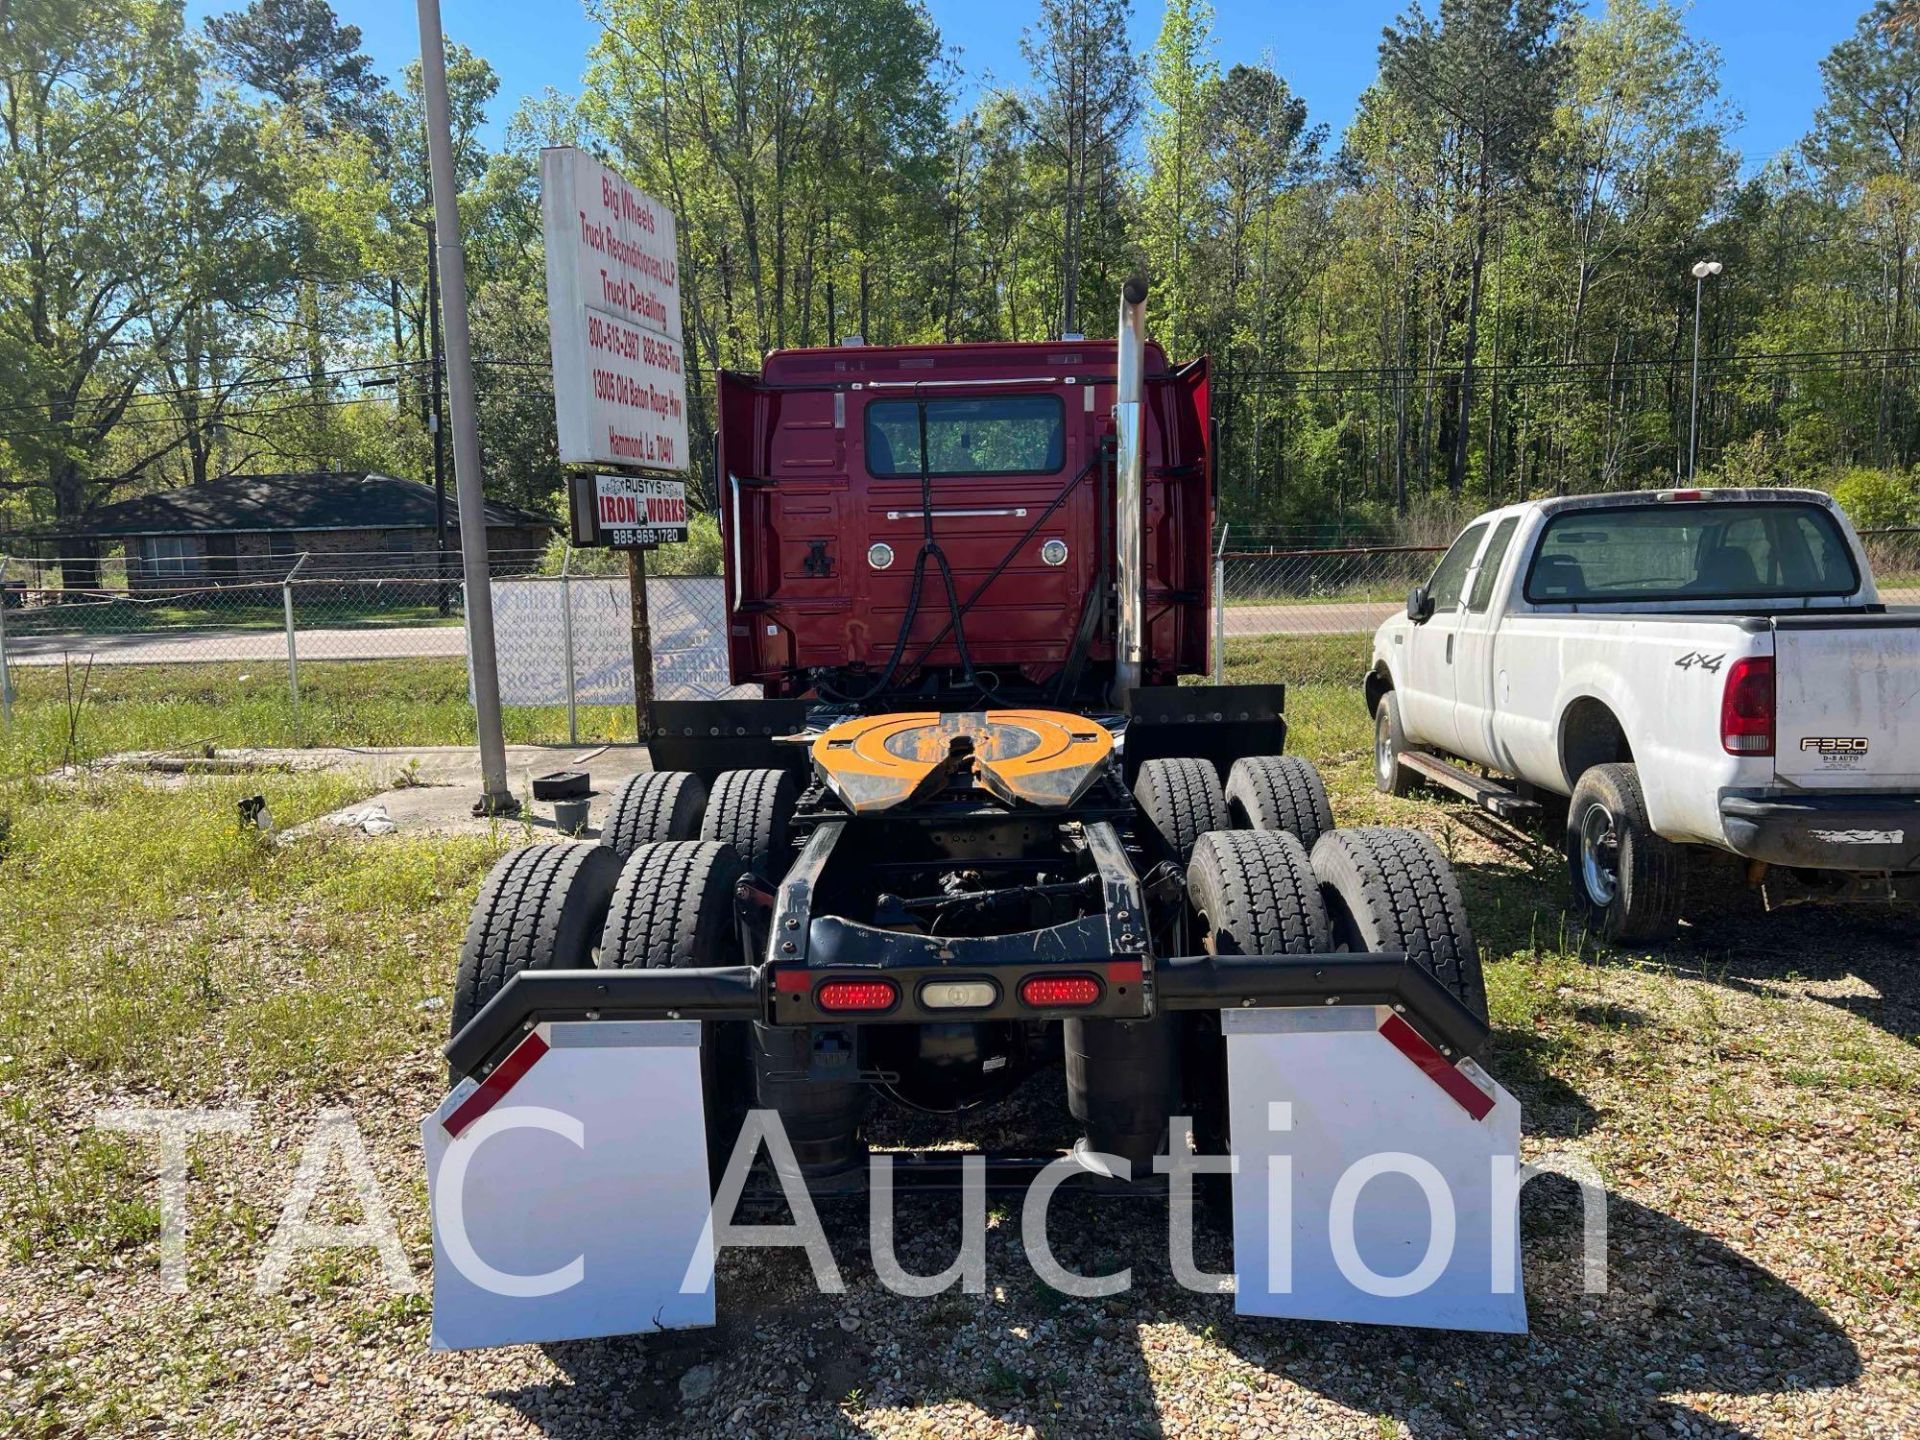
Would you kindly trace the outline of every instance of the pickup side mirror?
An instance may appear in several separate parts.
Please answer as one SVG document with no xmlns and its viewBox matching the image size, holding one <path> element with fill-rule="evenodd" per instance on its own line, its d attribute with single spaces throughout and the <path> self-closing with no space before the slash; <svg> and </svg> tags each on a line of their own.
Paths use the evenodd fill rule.
<svg viewBox="0 0 1920 1440">
<path fill-rule="evenodd" d="M 1408 619 L 1417 625 L 1429 620 L 1434 612 L 1434 602 L 1426 585 L 1414 586 L 1409 594 L 1406 607 Z"/>
</svg>

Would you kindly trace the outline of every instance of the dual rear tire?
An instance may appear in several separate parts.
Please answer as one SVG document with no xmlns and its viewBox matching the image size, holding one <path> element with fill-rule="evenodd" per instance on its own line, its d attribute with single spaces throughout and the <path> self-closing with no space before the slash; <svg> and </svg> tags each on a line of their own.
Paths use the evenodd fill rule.
<svg viewBox="0 0 1920 1440">
<path fill-rule="evenodd" d="M 1325 785 L 1312 763 L 1295 756 L 1243 757 L 1233 763 L 1224 786 L 1212 762 L 1189 758 L 1148 760 L 1141 765 L 1134 787 L 1135 800 L 1146 826 L 1166 857 L 1185 865 L 1192 861 L 1196 844 L 1204 834 L 1233 830 L 1292 833 L 1309 850 L 1334 825 Z"/>
<path fill-rule="evenodd" d="M 625 781 L 612 800 L 600 842 L 625 860 L 646 844 L 700 839 L 733 846 L 752 873 L 777 881 L 786 854 L 791 816 L 797 800 L 797 788 L 790 771 L 769 768 L 725 771 L 717 776 L 711 788 L 692 772 L 644 772 Z"/>
</svg>

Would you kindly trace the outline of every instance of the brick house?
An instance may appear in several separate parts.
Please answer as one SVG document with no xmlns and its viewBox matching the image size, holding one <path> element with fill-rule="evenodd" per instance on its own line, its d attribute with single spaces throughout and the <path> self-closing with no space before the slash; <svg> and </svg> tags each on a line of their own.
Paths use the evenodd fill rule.
<svg viewBox="0 0 1920 1440">
<path fill-rule="evenodd" d="M 54 545 L 78 541 L 95 548 L 124 547 L 128 587 L 141 589 L 280 578 L 305 554 L 300 576 L 432 574 L 436 568 L 436 495 L 430 485 L 374 472 L 317 472 L 304 474 L 241 475 L 145 495 L 103 507 L 84 523 L 51 538 Z M 500 560 L 534 558 L 559 527 L 553 517 L 490 500 L 486 507 L 489 552 Z M 452 494 L 447 497 L 448 547 L 457 557 L 460 537 Z"/>
</svg>

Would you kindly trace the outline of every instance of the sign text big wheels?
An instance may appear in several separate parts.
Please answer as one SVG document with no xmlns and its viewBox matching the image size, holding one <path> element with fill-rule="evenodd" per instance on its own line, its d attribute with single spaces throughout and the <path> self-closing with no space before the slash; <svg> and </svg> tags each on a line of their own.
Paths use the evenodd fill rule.
<svg viewBox="0 0 1920 1440">
<path fill-rule="evenodd" d="M 569 481 L 573 540 L 576 545 L 609 547 L 619 549 L 648 549 L 665 543 L 685 542 L 688 537 L 688 516 L 684 481 L 602 473 L 572 476 Z"/>
<path fill-rule="evenodd" d="M 542 151 L 542 216 L 547 255 L 548 301 L 560 461 L 569 464 L 601 464 L 683 472 L 689 456 L 675 219 L 670 211 L 585 153 L 572 147 L 551 147 Z"/>
</svg>

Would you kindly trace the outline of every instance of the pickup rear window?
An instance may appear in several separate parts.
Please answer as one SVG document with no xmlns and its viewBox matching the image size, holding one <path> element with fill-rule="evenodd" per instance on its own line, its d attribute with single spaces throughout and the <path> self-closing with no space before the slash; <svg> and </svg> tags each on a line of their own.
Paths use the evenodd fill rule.
<svg viewBox="0 0 1920 1440">
<path fill-rule="evenodd" d="M 1546 524 L 1526 579 L 1525 596 L 1532 603 L 1586 603 L 1705 600 L 1741 601 L 1848 595 L 1859 589 L 1860 577 L 1850 550 L 1832 515 L 1821 506 L 1798 502 L 1679 502 L 1569 511 L 1552 517 Z"/>
<path fill-rule="evenodd" d="M 920 476 L 923 416 L 928 474 L 937 477 L 1054 473 L 1064 464 L 1064 406 L 1059 397 L 1051 395 L 1014 395 L 985 398 L 885 401 L 871 401 L 865 409 L 866 460 L 869 472 L 875 477 Z"/>
</svg>

